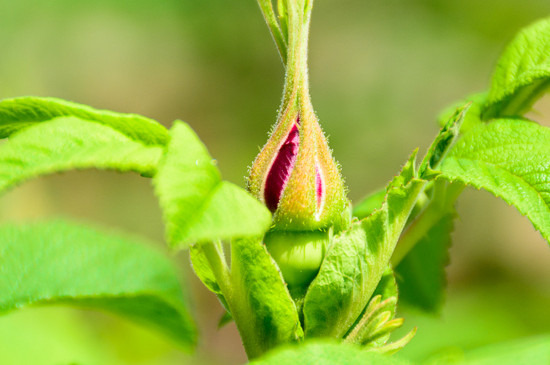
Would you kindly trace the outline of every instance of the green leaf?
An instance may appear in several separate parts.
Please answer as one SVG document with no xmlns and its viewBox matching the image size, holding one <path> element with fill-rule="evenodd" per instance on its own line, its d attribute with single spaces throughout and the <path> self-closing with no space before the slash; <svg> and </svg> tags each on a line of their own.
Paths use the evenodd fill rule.
<svg viewBox="0 0 550 365">
<path fill-rule="evenodd" d="M 166 128 L 154 120 L 135 114 L 126 114 L 94 109 L 88 106 L 54 98 L 30 97 L 21 97 L 10 99 L 0 100 L 0 138 L 5 138 L 18 131 L 29 127 L 37 123 L 51 120 L 58 117 L 71 116 L 109 126 L 133 140 L 139 141 L 147 145 L 165 145 L 169 138 Z"/>
<path fill-rule="evenodd" d="M 521 338 L 509 341 L 498 342 L 493 344 L 476 347 L 463 353 L 463 352 L 455 348 L 453 352 L 444 353 L 432 356 L 424 363 L 443 365 L 447 364 L 474 365 L 515 365 L 519 364 L 540 365 L 545 365 L 550 363 L 550 334 L 542 334 L 536 336 Z"/>
<path fill-rule="evenodd" d="M 422 178 L 432 178 L 439 173 L 435 170 L 448 151 L 455 142 L 459 134 L 464 117 L 468 110 L 469 106 L 456 108 L 455 112 L 441 129 L 426 153 L 419 168 L 418 175 Z"/>
<path fill-rule="evenodd" d="M 104 169 L 112 169 L 122 171 L 133 171 L 149 176 L 153 174 L 162 152 L 161 147 L 147 147 L 137 142 L 109 127 L 79 119 L 75 117 L 60 117 L 46 123 L 42 123 L 21 131 L 14 135 L 6 142 L 0 145 L 0 192 L 14 185 L 36 176 L 75 169 L 95 168 Z"/>
<path fill-rule="evenodd" d="M 248 193 L 235 185 L 221 180 L 220 173 L 205 147 L 187 124 L 177 121 L 171 131 L 171 138 L 154 179 L 155 189 L 160 201 L 167 227 L 167 235 L 170 245 L 185 248 L 189 243 L 214 241 L 241 237 L 262 236 L 271 224 L 271 215 L 267 208 Z"/>
<path fill-rule="evenodd" d="M 446 280 L 444 268 L 449 260 L 448 250 L 451 244 L 451 235 L 455 213 L 451 212 L 437 216 L 435 223 L 408 254 L 404 258 L 395 269 L 399 288 L 400 299 L 404 303 L 418 307 L 429 312 L 434 312 L 439 310 L 443 301 Z"/>
<path fill-rule="evenodd" d="M 544 334 L 542 335 L 511 341 L 486 346 L 469 351 L 465 353 L 463 364 L 466 365 L 470 364 L 483 365 L 497 364 L 502 365 L 530 364 L 535 365 L 550 364 L 550 334 Z"/>
<path fill-rule="evenodd" d="M 546 18 L 531 25 L 521 31 L 507 47 L 497 64 L 488 96 L 488 105 L 486 110 L 483 114 L 483 119 L 489 119 L 499 117 L 519 116 L 529 110 L 534 103 L 550 86 L 550 18 Z"/>
<path fill-rule="evenodd" d="M 0 313 L 4 314 L 17 309 L 32 305 L 67 304 L 109 311 L 152 326 L 169 335 L 186 348 L 196 343 L 196 331 L 187 310 L 176 273 L 171 263 L 165 256 L 143 244 L 109 233 L 102 233 L 94 229 L 61 221 L 23 225 L 0 225 Z"/>
<path fill-rule="evenodd" d="M 321 266 L 319 273 L 311 284 L 305 297 L 304 316 L 306 335 L 311 337 L 326 336 L 340 338 L 344 336 L 359 317 L 371 297 L 388 265 L 395 246 L 419 195 L 425 186 L 425 182 L 414 178 L 414 168 L 415 154 L 413 154 L 399 175 L 389 185 L 384 206 L 361 221 L 352 223 L 352 228 L 335 237 Z"/>
<path fill-rule="evenodd" d="M 450 181 L 458 181 L 478 188 L 482 188 L 503 199 L 508 203 L 514 205 L 522 214 L 526 215 L 546 240 L 550 240 L 550 130 L 535 123 L 522 120 L 496 120 L 490 123 L 479 125 L 458 141 L 440 167 L 442 177 Z"/>
<path fill-rule="evenodd" d="M 262 243 L 256 239 L 232 240 L 231 249 L 231 265 L 232 295 L 229 301 L 232 315 L 238 327 L 249 358 L 257 357 L 268 350 L 282 344 L 299 340 L 303 337 L 303 333 L 295 303 L 292 299 L 281 274 L 273 260 Z"/>
<path fill-rule="evenodd" d="M 250 363 L 250 365 L 291 365 L 295 364 L 306 365 L 401 365 L 408 364 L 408 362 L 402 361 L 395 357 L 390 357 L 363 350 L 359 347 L 351 345 L 326 341 L 311 341 L 297 346 L 286 346 L 269 353 L 263 357 Z"/>
</svg>

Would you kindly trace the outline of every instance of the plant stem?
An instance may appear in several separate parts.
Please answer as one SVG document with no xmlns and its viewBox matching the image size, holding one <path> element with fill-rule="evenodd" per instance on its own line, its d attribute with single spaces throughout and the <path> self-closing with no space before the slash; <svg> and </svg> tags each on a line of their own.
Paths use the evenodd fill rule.
<svg viewBox="0 0 550 365">
<path fill-rule="evenodd" d="M 223 249 L 220 243 L 208 242 L 210 243 L 204 243 L 202 248 L 205 256 L 209 263 L 216 280 L 229 306 L 231 306 L 232 291 L 229 268 L 227 266 L 223 252 Z"/>
<path fill-rule="evenodd" d="M 240 333 L 242 342 L 249 359 L 257 357 L 263 353 L 262 346 L 258 339 L 255 329 L 252 322 L 248 320 L 248 309 L 246 303 L 246 299 L 239 296 L 239 293 L 244 293 L 240 283 L 240 273 L 236 270 L 229 271 L 222 248 L 220 243 L 211 243 L 203 243 L 203 252 L 211 267 L 216 280 L 225 299 L 229 308 L 230 313 L 234 320 Z M 234 248 L 232 244 L 231 249 Z"/>
<path fill-rule="evenodd" d="M 402 260 L 414 247 L 439 221 L 444 214 L 452 212 L 454 208 L 455 201 L 463 190 L 465 186 L 458 183 L 450 184 L 446 182 L 437 180 L 434 186 L 434 193 L 430 203 L 428 205 L 408 227 L 401 236 L 396 246 L 391 259 L 392 266 L 396 267 Z"/>
<path fill-rule="evenodd" d="M 273 38 L 276 44 L 279 54 L 284 65 L 286 66 L 287 62 L 287 41 L 285 36 L 278 22 L 274 12 L 272 4 L 272 0 L 257 0 L 260 8 Z"/>
</svg>

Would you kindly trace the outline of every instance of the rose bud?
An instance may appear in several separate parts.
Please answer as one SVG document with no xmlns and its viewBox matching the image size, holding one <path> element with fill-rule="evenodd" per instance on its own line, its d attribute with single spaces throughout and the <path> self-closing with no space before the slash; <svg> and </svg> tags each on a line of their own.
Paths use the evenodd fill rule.
<svg viewBox="0 0 550 365">
<path fill-rule="evenodd" d="M 297 103 L 286 110 L 275 127 L 268 141 L 252 165 L 248 185 L 250 192 L 266 205 L 274 214 L 273 220 L 274 226 L 272 230 L 296 231 L 326 230 L 332 226 L 337 232 L 349 225 L 349 202 L 346 197 L 345 188 L 337 165 L 333 159 L 325 137 L 310 106 L 305 103 Z"/>
<path fill-rule="evenodd" d="M 290 285 L 301 285 L 311 281 L 319 269 L 331 234 L 341 231 L 350 224 L 350 206 L 338 166 L 332 156 L 325 137 L 312 110 L 307 93 L 302 90 L 294 94 L 293 102 L 287 103 L 287 108 L 282 110 L 278 121 L 268 141 L 252 165 L 248 182 L 248 189 L 273 212 L 273 226 L 264 239 L 268 249 L 281 269 L 286 281 Z"/>
<path fill-rule="evenodd" d="M 280 268 L 292 294 L 300 296 L 319 270 L 332 235 L 347 228 L 351 220 L 351 211 L 344 184 L 338 166 L 332 156 L 326 139 L 313 111 L 309 95 L 307 57 L 308 34 L 312 2 L 288 1 L 286 5 L 288 32 L 286 39 L 287 43 L 279 47 L 285 67 L 285 82 L 282 104 L 277 121 L 267 142 L 251 166 L 248 182 L 248 190 L 267 206 L 273 214 L 273 225 L 263 239 L 268 250 Z"/>
</svg>

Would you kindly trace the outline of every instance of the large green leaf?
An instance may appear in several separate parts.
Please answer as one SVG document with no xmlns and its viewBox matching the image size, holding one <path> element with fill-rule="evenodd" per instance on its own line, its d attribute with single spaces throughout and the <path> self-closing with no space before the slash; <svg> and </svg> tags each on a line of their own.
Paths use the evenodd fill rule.
<svg viewBox="0 0 550 365">
<path fill-rule="evenodd" d="M 446 280 L 444 268 L 449 260 L 448 250 L 451 244 L 451 235 L 455 213 L 450 212 L 445 214 L 439 214 L 434 223 L 424 236 L 420 239 L 413 249 L 407 254 L 395 269 L 399 289 L 400 301 L 431 312 L 438 310 L 443 302 Z"/>
<path fill-rule="evenodd" d="M 70 170 L 90 168 L 111 169 L 122 171 L 135 171 L 144 175 L 153 175 L 163 150 L 159 147 L 148 147 L 109 127 L 96 123 L 89 122 L 75 117 L 60 117 L 48 122 L 35 125 L 19 132 L 0 145 L 0 191 L 31 178 L 41 175 Z"/>
<path fill-rule="evenodd" d="M 104 233 L 79 225 L 58 221 L 25 225 L 0 225 L 0 313 L 4 314 L 17 309 L 32 305 L 68 304 L 109 311 L 152 326 L 171 336 L 185 347 L 195 345 L 196 332 L 186 307 L 177 275 L 171 263 L 165 256 L 141 243 L 109 233 Z"/>
<path fill-rule="evenodd" d="M 497 117 L 516 116 L 525 113 L 550 85 L 550 18 L 546 18 L 522 30 L 508 46 L 498 62 L 494 73 L 490 90 L 488 96 L 488 106 L 483 116 L 484 120 Z"/>
<path fill-rule="evenodd" d="M 303 334 L 296 306 L 289 293 L 279 270 L 263 244 L 257 239 L 246 239 L 242 240 L 234 240 L 231 245 L 231 266 L 232 294 L 229 300 L 231 313 L 236 322 L 249 357 L 255 357 L 276 346 L 301 339 Z"/>
<path fill-rule="evenodd" d="M 528 364 L 533 365 L 544 365 L 550 363 L 550 334 L 542 335 L 505 342 L 486 346 L 465 352 L 463 365 L 490 365 L 494 364 L 505 365 Z"/>
<path fill-rule="evenodd" d="M 168 241 L 173 246 L 185 247 L 190 243 L 203 242 L 263 235 L 271 223 L 271 215 L 266 207 L 241 188 L 226 181 L 221 181 L 220 173 L 205 147 L 187 124 L 177 121 L 171 131 L 171 138 L 154 179 L 156 191 L 163 209 L 167 228 Z"/>
<path fill-rule="evenodd" d="M 387 267 L 396 244 L 418 197 L 425 185 L 425 181 L 414 178 L 415 155 L 413 155 L 398 176 L 389 184 L 385 202 L 381 209 L 375 211 L 364 220 L 353 223 L 351 229 L 335 237 L 321 266 L 319 273 L 311 284 L 305 297 L 304 312 L 306 336 L 318 336 L 343 337 L 356 321 L 367 304 Z"/>
<path fill-rule="evenodd" d="M 5 138 L 18 131 L 40 122 L 48 121 L 58 117 L 73 116 L 82 119 L 99 123 L 110 127 L 132 139 L 148 145 L 163 145 L 167 143 L 169 137 L 166 128 L 154 120 L 135 114 L 126 114 L 94 109 L 88 106 L 66 101 L 61 99 L 37 97 L 21 97 L 10 99 L 0 100 L 0 138 Z"/>
<path fill-rule="evenodd" d="M 454 364 L 467 365 L 515 365 L 519 364 L 540 365 L 546 365 L 550 363 L 550 334 L 542 334 L 540 335 L 499 342 L 488 345 L 479 346 L 463 352 L 458 347 L 449 349 L 452 351 L 439 351 L 439 354 L 432 356 L 425 363 L 429 364 L 448 365 Z"/>
<path fill-rule="evenodd" d="M 263 357 L 250 363 L 252 365 L 293 365 L 297 364 L 302 365 L 399 365 L 410 364 L 394 357 L 390 357 L 367 351 L 355 346 L 346 344 L 324 341 L 318 341 L 314 342 L 307 342 L 298 346 L 288 346 L 281 348 L 269 353 Z"/>
<path fill-rule="evenodd" d="M 485 189 L 516 207 L 520 212 L 528 217 L 536 228 L 546 240 L 550 240 L 550 130 L 535 123 L 522 120 L 496 120 L 490 123 L 479 125 L 458 141 L 440 167 L 443 177 L 450 181 L 457 180 L 475 187 Z"/>
</svg>

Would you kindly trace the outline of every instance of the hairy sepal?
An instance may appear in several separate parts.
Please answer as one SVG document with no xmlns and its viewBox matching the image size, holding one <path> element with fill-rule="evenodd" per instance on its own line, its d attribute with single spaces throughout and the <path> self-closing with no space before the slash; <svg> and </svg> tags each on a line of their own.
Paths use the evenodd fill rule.
<svg viewBox="0 0 550 365">
<path fill-rule="evenodd" d="M 296 342 L 303 338 L 303 331 L 296 306 L 275 263 L 260 240 L 251 238 L 235 240 L 231 242 L 231 270 L 232 296 L 228 300 L 231 312 L 240 332 L 249 358 L 254 358 L 271 349 L 285 343 Z"/>
</svg>

